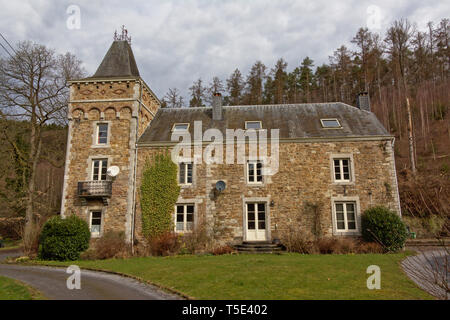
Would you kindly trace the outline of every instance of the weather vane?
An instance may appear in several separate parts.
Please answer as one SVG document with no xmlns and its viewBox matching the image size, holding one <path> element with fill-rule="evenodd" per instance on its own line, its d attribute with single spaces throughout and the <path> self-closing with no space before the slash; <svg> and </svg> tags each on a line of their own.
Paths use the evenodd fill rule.
<svg viewBox="0 0 450 320">
<path fill-rule="evenodd" d="M 131 38 L 132 37 L 128 36 L 128 30 L 124 28 L 126 27 L 123 25 L 122 25 L 121 29 L 121 34 L 119 35 L 116 30 L 114 34 L 114 41 L 127 41 L 131 46 Z"/>
</svg>

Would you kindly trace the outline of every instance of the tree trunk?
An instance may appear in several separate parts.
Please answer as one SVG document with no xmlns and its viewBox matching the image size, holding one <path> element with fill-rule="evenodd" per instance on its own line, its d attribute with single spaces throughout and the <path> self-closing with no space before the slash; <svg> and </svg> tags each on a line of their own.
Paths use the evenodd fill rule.
<svg viewBox="0 0 450 320">
<path fill-rule="evenodd" d="M 409 99 L 410 98 L 406 97 L 407 108 L 408 122 L 408 132 L 409 148 L 411 167 L 412 172 L 415 176 L 416 172 L 416 168 L 415 153 L 416 155 L 414 140 L 412 122 L 412 118 L 410 106 Z"/>
</svg>

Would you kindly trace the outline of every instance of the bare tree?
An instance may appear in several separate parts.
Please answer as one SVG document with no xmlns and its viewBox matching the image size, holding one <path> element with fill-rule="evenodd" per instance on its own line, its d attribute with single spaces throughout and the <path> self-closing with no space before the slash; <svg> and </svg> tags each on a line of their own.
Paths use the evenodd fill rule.
<svg viewBox="0 0 450 320">
<path fill-rule="evenodd" d="M 182 108 L 184 105 L 183 97 L 181 95 L 178 89 L 176 88 L 169 88 L 169 90 L 166 94 L 163 99 L 165 101 L 167 109 L 168 108 Z"/>
<path fill-rule="evenodd" d="M 21 42 L 9 58 L 0 60 L 0 115 L 2 119 L 11 119 L 26 120 L 30 127 L 29 142 L 29 151 L 25 152 L 16 146 L 13 140 L 11 144 L 27 168 L 29 177 L 26 189 L 26 206 L 24 236 L 24 249 L 26 253 L 33 253 L 33 241 L 37 219 L 35 211 L 36 183 L 36 169 L 42 154 L 42 133 L 44 125 L 51 123 L 64 123 L 66 118 L 69 94 L 67 82 L 70 78 L 80 78 L 84 73 L 80 61 L 71 54 L 59 55 L 44 46 L 30 42 Z"/>
</svg>

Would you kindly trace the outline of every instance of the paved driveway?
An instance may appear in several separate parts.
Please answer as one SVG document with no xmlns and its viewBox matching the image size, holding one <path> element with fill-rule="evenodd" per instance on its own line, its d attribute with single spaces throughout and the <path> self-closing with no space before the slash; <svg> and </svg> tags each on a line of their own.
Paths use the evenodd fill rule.
<svg viewBox="0 0 450 320">
<path fill-rule="evenodd" d="M 434 296 L 441 299 L 446 299 L 450 298 L 450 292 L 448 292 L 448 288 L 450 288 L 450 257 L 445 250 L 442 249 L 438 250 L 433 250 L 423 251 L 419 254 L 415 256 L 411 256 L 402 261 L 401 265 L 407 275 L 419 286 Z"/>
<path fill-rule="evenodd" d="M 179 296 L 167 293 L 154 286 L 148 285 L 133 279 L 107 273 L 81 270 L 81 289 L 68 289 L 66 283 L 67 279 L 71 274 L 66 273 L 66 268 L 61 268 L 37 266 L 27 266 L 7 264 L 0 264 L 0 275 L 16 279 L 28 284 L 43 293 L 48 299 L 63 300 L 157 300 L 180 299 Z M 11 253 L 0 252 L 0 261 L 8 256 L 17 256 L 21 254 L 17 252 Z"/>
</svg>

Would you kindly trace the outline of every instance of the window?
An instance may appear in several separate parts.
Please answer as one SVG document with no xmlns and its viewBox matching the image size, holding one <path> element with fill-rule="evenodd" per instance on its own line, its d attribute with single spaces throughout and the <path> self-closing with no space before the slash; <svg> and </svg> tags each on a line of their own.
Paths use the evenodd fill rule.
<svg viewBox="0 0 450 320">
<path fill-rule="evenodd" d="M 193 230 L 194 222 L 194 205 L 192 204 L 184 204 L 182 205 L 176 205 L 176 217 L 175 222 L 176 220 L 175 231 L 178 232 L 184 232 L 191 231 Z"/>
<path fill-rule="evenodd" d="M 245 124 L 245 129 L 253 129 L 258 130 L 262 128 L 262 126 L 261 121 L 246 121 Z"/>
<path fill-rule="evenodd" d="M 106 123 L 100 123 L 98 124 L 97 125 L 97 139 L 96 143 L 100 145 L 106 145 L 108 142 L 108 124 Z"/>
<path fill-rule="evenodd" d="M 336 229 L 338 232 L 353 231 L 357 231 L 356 214 L 355 210 L 356 206 L 355 202 L 335 202 L 335 209 Z"/>
<path fill-rule="evenodd" d="M 251 160 L 247 162 L 247 182 L 250 183 L 262 183 L 263 181 L 262 168 L 262 162 L 260 161 L 253 161 Z"/>
<path fill-rule="evenodd" d="M 325 128 L 341 128 L 341 126 L 338 120 L 336 119 L 320 119 L 322 127 Z"/>
<path fill-rule="evenodd" d="M 191 163 L 180 163 L 179 166 L 179 184 L 192 184 L 193 180 L 193 164 Z"/>
<path fill-rule="evenodd" d="M 349 158 L 346 158 L 342 159 L 333 159 L 334 173 L 334 180 L 337 182 L 350 182 L 351 180 L 350 167 L 350 160 Z"/>
<path fill-rule="evenodd" d="M 266 214 L 265 203 L 247 203 L 247 226 L 248 230 L 264 230 L 266 227 Z"/>
<path fill-rule="evenodd" d="M 189 127 L 189 123 L 175 123 L 172 128 L 172 131 L 175 132 L 180 132 L 187 131 Z"/>
<path fill-rule="evenodd" d="M 95 237 L 96 237 L 100 236 L 101 230 L 102 216 L 102 212 L 100 211 L 91 211 L 90 227 L 91 235 Z"/>
<path fill-rule="evenodd" d="M 106 159 L 96 159 L 92 160 L 92 180 L 96 181 L 99 180 L 106 180 L 107 178 L 107 172 L 108 160 Z"/>
</svg>

